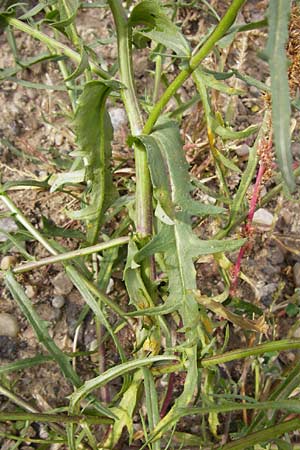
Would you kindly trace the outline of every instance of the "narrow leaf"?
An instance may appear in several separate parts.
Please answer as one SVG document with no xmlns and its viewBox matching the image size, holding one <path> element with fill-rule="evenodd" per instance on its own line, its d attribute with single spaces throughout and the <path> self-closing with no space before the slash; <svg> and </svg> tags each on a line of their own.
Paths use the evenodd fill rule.
<svg viewBox="0 0 300 450">
<path fill-rule="evenodd" d="M 276 154 L 277 160 L 284 180 L 290 191 L 294 191 L 295 187 L 295 179 L 292 168 L 292 159 L 290 134 L 291 112 L 289 87 L 287 70 L 288 66 L 286 52 L 286 45 L 288 37 L 288 30 L 290 11 L 290 2 L 285 0 L 273 0 L 269 2 L 268 13 L 269 35 L 266 51 L 270 67 L 271 77 L 272 103 L 272 114 Z"/>
</svg>

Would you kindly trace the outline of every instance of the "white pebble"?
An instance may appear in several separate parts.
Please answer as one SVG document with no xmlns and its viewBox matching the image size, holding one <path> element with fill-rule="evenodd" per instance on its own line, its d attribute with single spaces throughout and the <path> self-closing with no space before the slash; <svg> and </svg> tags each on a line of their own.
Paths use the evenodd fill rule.
<svg viewBox="0 0 300 450">
<path fill-rule="evenodd" d="M 28 298 L 31 299 L 35 298 L 36 294 L 37 291 L 35 287 L 31 285 L 27 285 L 25 288 L 25 293 Z"/>
<path fill-rule="evenodd" d="M 10 269 L 10 268 L 15 266 L 17 262 L 17 258 L 15 256 L 7 255 L 9 256 L 4 256 L 1 261 L 0 268 L 1 266 L 1 270 L 6 270 Z"/>
<path fill-rule="evenodd" d="M 254 213 L 253 222 L 254 223 L 262 227 L 267 228 L 271 228 L 274 218 L 273 214 L 271 213 L 267 210 L 263 208 L 260 208 Z"/>
<path fill-rule="evenodd" d="M 0 313 L 0 335 L 3 336 L 16 337 L 19 331 L 19 327 L 18 323 L 16 319 L 13 315 L 6 313 Z"/>
<path fill-rule="evenodd" d="M 59 295 L 55 296 L 52 300 L 52 306 L 55 308 L 60 309 L 64 306 L 65 302 L 65 298 L 61 295 Z"/>
</svg>

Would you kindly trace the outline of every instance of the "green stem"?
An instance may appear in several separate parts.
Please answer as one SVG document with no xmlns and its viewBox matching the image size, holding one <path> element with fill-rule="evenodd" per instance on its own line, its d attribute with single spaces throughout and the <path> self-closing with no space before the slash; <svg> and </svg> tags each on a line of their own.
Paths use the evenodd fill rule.
<svg viewBox="0 0 300 450">
<path fill-rule="evenodd" d="M 127 237 L 122 237 L 105 242 L 100 243 L 96 245 L 79 249 L 65 253 L 49 257 L 44 258 L 38 261 L 29 262 L 18 266 L 14 268 L 13 272 L 17 274 L 26 272 L 32 270 L 34 270 L 42 266 L 70 260 L 74 258 L 88 255 L 112 248 L 127 244 L 131 238 Z"/>
<path fill-rule="evenodd" d="M 28 34 L 34 38 L 44 43 L 48 46 L 65 55 L 74 61 L 75 63 L 80 64 L 81 58 L 80 54 L 74 51 L 66 45 L 63 44 L 40 31 L 13 17 L 7 16 L 6 15 L 5 19 L 8 24 L 15 28 Z M 110 74 L 108 73 L 92 62 L 90 62 L 90 67 L 92 72 L 104 79 L 110 79 Z"/>
<path fill-rule="evenodd" d="M 245 0 L 233 0 L 231 6 L 230 6 L 222 19 L 195 55 L 191 57 L 188 67 L 182 70 L 166 90 L 159 101 L 155 104 L 144 127 L 143 133 L 149 134 L 164 108 L 169 101 L 186 80 L 199 65 L 212 49 L 217 42 L 225 35 L 227 31 L 234 22 L 239 11 L 245 2 Z"/>
<path fill-rule="evenodd" d="M 203 368 L 214 366 L 236 360 L 246 358 L 252 356 L 257 356 L 269 352 L 291 350 L 300 348 L 300 339 L 286 339 L 282 340 L 260 344 L 254 347 L 234 350 L 224 353 L 220 355 L 216 355 L 211 357 L 204 358 L 198 361 L 198 367 Z M 152 369 L 153 375 L 159 375 L 185 370 L 185 367 L 183 363 L 171 363 L 173 364 L 168 364 L 161 367 L 157 367 Z"/>
<path fill-rule="evenodd" d="M 117 32 L 120 78 L 125 87 L 121 92 L 130 125 L 132 135 L 140 135 L 143 127 L 142 115 L 139 107 L 134 82 L 131 48 L 131 33 L 125 11 L 119 0 L 109 0 L 109 5 L 113 15 Z M 146 152 L 142 145 L 136 144 L 134 145 L 136 172 L 136 229 L 140 237 L 146 237 L 152 234 L 152 190 Z"/>
<path fill-rule="evenodd" d="M 252 449 L 255 444 L 266 442 L 270 440 L 272 441 L 283 434 L 297 430 L 300 426 L 300 418 L 296 418 L 291 420 L 283 422 L 271 427 L 262 430 L 251 434 L 247 436 L 227 444 L 222 447 L 222 450 L 243 450 L 251 447 Z"/>
<path fill-rule="evenodd" d="M 109 424 L 113 423 L 113 420 L 106 417 L 96 416 L 85 416 L 81 415 L 77 416 L 73 416 L 60 414 L 49 414 L 37 412 L 36 413 L 12 412 L 0 412 L 0 422 L 7 421 L 28 421 L 35 422 L 58 423 L 63 423 L 61 424 L 70 423 L 83 423 L 85 422 L 89 424 Z"/>
<path fill-rule="evenodd" d="M 155 73 L 154 83 L 153 98 L 153 103 L 156 103 L 159 97 L 159 89 L 161 80 L 162 68 L 162 57 L 161 55 L 157 55 L 155 59 L 156 64 Z"/>
</svg>

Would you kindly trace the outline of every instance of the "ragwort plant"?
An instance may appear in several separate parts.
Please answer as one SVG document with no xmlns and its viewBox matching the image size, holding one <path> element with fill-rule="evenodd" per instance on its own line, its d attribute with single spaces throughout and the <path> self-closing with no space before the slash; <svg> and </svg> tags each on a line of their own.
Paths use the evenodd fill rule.
<svg viewBox="0 0 300 450">
<path fill-rule="evenodd" d="M 22 80 L 22 70 L 40 62 L 56 62 L 60 70 L 62 83 L 54 88 L 67 90 L 74 117 L 70 124 L 77 138 L 77 148 L 72 154 L 73 161 L 70 169 L 43 181 L 27 180 L 2 183 L 0 197 L 23 232 L 7 234 L 9 245 L 16 247 L 25 261 L 4 273 L 6 286 L 47 352 L 43 355 L 14 362 L 0 368 L 1 375 L 54 360 L 75 389 L 62 412 L 36 410 L 3 384 L 0 392 L 18 406 L 17 411 L 0 411 L 1 421 L 20 421 L 25 425 L 20 435 L 7 437 L 16 440 L 16 447 L 26 440 L 47 449 L 56 442 L 72 450 L 85 449 L 145 448 L 156 450 L 170 448 L 205 448 L 234 449 L 257 448 L 290 448 L 288 434 L 300 428 L 300 402 L 289 397 L 299 385 L 299 362 L 285 374 L 278 374 L 279 382 L 263 401 L 258 357 L 268 358 L 280 351 L 300 348 L 300 341 L 296 339 L 270 340 L 267 323 L 261 309 L 248 303 L 244 315 L 237 314 L 232 303 L 239 278 L 249 281 L 240 270 L 242 259 L 251 242 L 253 214 L 258 205 L 266 203 L 281 191 L 294 192 L 299 169 L 294 167 L 291 150 L 291 106 L 298 108 L 296 71 L 299 55 L 295 42 L 299 17 L 298 7 L 285 0 L 270 0 L 265 20 L 242 25 L 236 20 L 246 1 L 232 0 L 222 18 L 206 0 L 200 4 L 147 0 L 122 3 L 118 0 L 84 3 L 73 0 L 38 1 L 31 9 L 22 3 L 3 8 L 0 17 L 15 59 L 15 66 L 1 69 L 1 80 L 11 80 L 32 88 L 48 88 Z M 84 382 L 70 361 L 76 354 L 66 354 L 58 348 L 22 287 L 19 274 L 59 262 L 87 304 L 78 319 L 78 326 L 92 310 L 98 334 L 100 373 L 95 377 Z M 70 251 L 32 225 L 11 199 L 10 188 L 32 186 L 52 192 L 81 187 L 81 209 L 67 212 L 71 217 L 85 226 L 85 233 L 77 250 Z M 197 103 L 201 103 L 216 185 L 210 189 L 202 181 L 191 178 L 180 131 L 184 112 Z M 113 169 L 111 144 L 113 131 L 107 105 L 110 99 L 122 101 L 128 117 L 130 132 L 127 141 L 134 153 L 135 171 L 135 195 L 120 195 Z M 254 79 L 235 67 L 227 68 L 223 55 L 237 38 L 255 29 L 268 30 L 268 39 L 264 55 L 270 67 L 270 84 Z M 100 57 L 91 45 L 83 41 L 76 29 L 77 17 L 81 8 L 110 9 L 113 19 L 118 55 L 114 65 L 99 64 Z M 246 84 L 255 86 L 266 99 L 261 123 L 238 131 L 234 130 L 235 98 Z M 204 32 L 193 49 L 175 21 L 180 7 L 199 8 L 199 13 L 212 14 L 215 26 Z M 207 255 L 213 255 L 223 281 L 224 291 L 216 296 L 205 296 L 198 288 L 194 261 L 206 261 Z M 231 378 L 225 363 L 243 359 L 255 369 L 255 397 L 249 398 Z M 146 48 L 155 68 L 151 73 L 153 82 L 139 96 L 135 85 L 134 60 L 141 48 Z M 126 311 L 105 293 L 112 273 L 117 265 L 123 267 L 123 277 L 130 303 Z M 47 52 L 25 61 L 19 59 L 15 30 L 28 34 L 45 45 Z M 243 172 L 230 156 L 229 148 L 252 135 L 256 137 Z M 22 240 L 36 239 L 51 255 L 37 262 L 25 249 Z M 48 423 L 49 440 L 31 440 L 25 434 L 31 422 Z M 127 326 L 135 336 L 134 350 L 129 359 L 118 337 L 118 331 Z M 248 336 L 249 347 L 225 351 L 230 333 L 245 332 Z M 119 364 L 106 368 L 103 342 L 110 338 L 118 353 Z M 214 222 L 215 235 L 199 239 L 193 225 L 204 219 Z M 181 101 L 180 89 L 190 77 L 196 91 L 188 102 Z M 227 113 L 215 109 L 212 95 L 216 91 L 228 97 Z M 215 332 L 220 317 L 227 321 L 222 347 L 217 340 Z M 192 196 L 195 186 L 216 200 L 203 203 Z M 182 431 L 187 416 L 193 416 L 193 422 L 198 425 L 198 433 Z M 123 219 L 118 228 L 107 235 L 110 221 L 122 211 Z M 274 180 L 274 187 L 260 200 L 260 191 L 267 177 Z M 121 379 L 119 393 L 110 399 L 110 381 Z M 238 174 L 239 184 L 233 193 L 229 180 L 232 173 Z M 207 58 L 213 51 L 219 63 L 213 70 Z M 167 68 L 173 64 L 177 74 L 172 80 Z M 221 370 L 227 370 L 228 383 L 222 380 Z M 166 112 L 166 107 L 173 98 L 176 105 Z M 231 417 L 235 418 L 235 427 L 226 426 Z M 102 255 L 100 266 L 95 258 L 96 253 Z M 246 195 L 254 185 L 249 204 Z M 225 256 L 237 250 L 238 256 Z M 111 312 L 118 320 L 110 320 Z M 227 79 L 236 80 L 229 86 Z M 100 397 L 94 393 L 100 387 Z"/>
</svg>

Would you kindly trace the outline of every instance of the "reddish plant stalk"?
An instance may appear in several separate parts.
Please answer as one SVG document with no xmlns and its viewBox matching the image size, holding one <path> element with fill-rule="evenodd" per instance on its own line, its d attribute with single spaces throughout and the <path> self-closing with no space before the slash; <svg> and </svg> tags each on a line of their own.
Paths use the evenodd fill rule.
<svg viewBox="0 0 300 450">
<path fill-rule="evenodd" d="M 167 390 L 162 407 L 160 413 L 160 418 L 163 418 L 166 414 L 170 405 L 172 398 L 173 390 L 174 392 L 175 374 L 173 373 L 171 373 L 169 377 Z"/>
<path fill-rule="evenodd" d="M 252 227 L 253 219 L 260 193 L 262 180 L 266 168 L 265 164 L 261 161 L 257 175 L 256 180 L 253 191 L 253 194 L 251 198 L 247 220 L 244 230 L 246 236 L 250 236 L 252 232 Z M 231 293 L 234 293 L 236 289 L 239 275 L 241 267 L 242 260 L 246 251 L 247 251 L 249 247 L 249 243 L 247 243 L 241 247 L 238 255 L 237 260 L 233 269 L 232 278 L 231 289 Z"/>
</svg>

